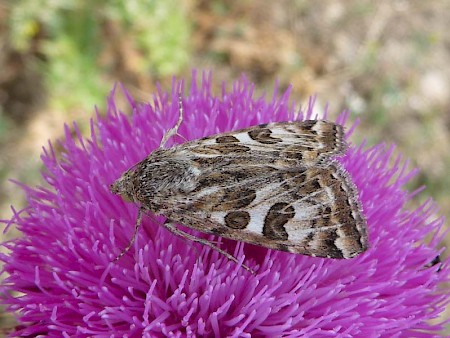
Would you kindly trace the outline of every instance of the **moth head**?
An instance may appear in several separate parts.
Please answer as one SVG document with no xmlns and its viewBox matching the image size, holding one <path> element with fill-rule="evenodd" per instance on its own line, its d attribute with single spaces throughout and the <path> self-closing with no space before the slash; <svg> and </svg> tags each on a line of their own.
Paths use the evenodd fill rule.
<svg viewBox="0 0 450 338">
<path fill-rule="evenodd" d="M 110 186 L 110 191 L 114 194 L 120 195 L 125 201 L 129 201 L 130 202 L 134 201 L 133 194 L 134 189 L 132 180 L 130 176 L 130 173 L 127 171 L 118 179 L 112 184 Z"/>
</svg>

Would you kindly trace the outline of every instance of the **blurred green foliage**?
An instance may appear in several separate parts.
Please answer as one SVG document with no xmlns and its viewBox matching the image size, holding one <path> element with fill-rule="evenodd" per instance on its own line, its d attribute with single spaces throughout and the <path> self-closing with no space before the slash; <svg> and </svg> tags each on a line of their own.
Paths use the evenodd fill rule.
<svg viewBox="0 0 450 338">
<path fill-rule="evenodd" d="M 112 84 L 120 79 L 114 75 L 115 64 L 107 64 L 116 58 L 106 55 L 117 50 L 114 45 L 123 43 L 116 38 L 130 39 L 126 45 L 132 55 L 138 55 L 133 60 L 134 70 L 146 77 L 150 75 L 158 78 L 177 73 L 186 66 L 189 59 L 190 22 L 181 9 L 177 0 L 159 1 L 84 1 L 46 0 L 42 1 L 23 0 L 11 2 L 9 21 L 10 39 L 17 50 L 28 53 L 32 50 L 34 55 L 46 57 L 39 60 L 39 67 L 44 76 L 50 99 L 50 105 L 60 109 L 74 108 L 91 109 L 94 105 L 104 101 L 105 94 L 111 89 Z M 125 50 L 123 57 L 127 58 L 128 54 Z"/>
<path fill-rule="evenodd" d="M 150 1 L 145 1 L 133 0 L 131 1 L 113 1 L 114 5 L 109 7 L 111 15 L 123 24 L 127 26 L 130 34 L 135 37 L 137 46 L 141 50 L 143 54 L 148 56 L 140 67 L 144 70 L 150 70 L 159 76 L 166 76 L 178 73 L 183 66 L 185 66 L 190 58 L 189 51 L 190 31 L 190 23 L 184 15 L 180 7 L 182 4 L 177 0 L 161 1 L 156 0 Z"/>
</svg>

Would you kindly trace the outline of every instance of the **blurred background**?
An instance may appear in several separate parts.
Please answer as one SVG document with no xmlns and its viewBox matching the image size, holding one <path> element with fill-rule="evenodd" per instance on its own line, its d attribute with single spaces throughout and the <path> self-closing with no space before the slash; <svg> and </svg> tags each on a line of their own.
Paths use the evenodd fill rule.
<svg viewBox="0 0 450 338">
<path fill-rule="evenodd" d="M 352 120 L 360 118 L 361 124 L 351 139 L 355 144 L 367 138 L 369 145 L 383 142 L 397 144 L 397 152 L 410 159 L 410 168 L 419 167 L 421 172 L 410 185 L 411 190 L 426 184 L 426 190 L 411 203 L 412 208 L 431 196 L 439 203 L 443 215 L 450 217 L 450 33 L 450 1 L 392 0 L 326 0 L 322 1 L 286 0 L 267 2 L 252 0 L 228 1 L 222 0 L 108 1 L 20 0 L 12 1 L 0 0 L 0 219 L 7 219 L 11 216 L 10 205 L 20 210 L 25 204 L 23 192 L 7 179 L 15 179 L 30 185 L 40 184 L 40 152 L 49 140 L 55 141 L 63 136 L 63 124 L 76 121 L 85 135 L 89 135 L 89 120 L 93 115 L 95 106 L 104 113 L 108 93 L 116 82 L 122 82 L 137 100 L 147 101 L 155 90 L 158 81 L 164 89 L 169 90 L 173 75 L 189 79 L 193 68 L 212 71 L 217 95 L 224 80 L 229 85 L 243 73 L 257 85 L 257 94 L 271 93 L 277 79 L 281 90 L 293 85 L 292 99 L 306 103 L 310 95 L 317 94 L 319 108 L 329 104 L 330 117 L 334 119 L 343 109 L 350 108 Z M 1 241 L 18 235 L 11 230 Z M 3 315 L 0 327 L 11 321 Z"/>
</svg>

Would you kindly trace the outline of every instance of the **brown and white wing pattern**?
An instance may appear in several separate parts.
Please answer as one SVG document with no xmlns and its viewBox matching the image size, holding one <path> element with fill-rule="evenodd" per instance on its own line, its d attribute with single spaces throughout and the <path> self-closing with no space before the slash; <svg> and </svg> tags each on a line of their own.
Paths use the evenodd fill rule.
<svg viewBox="0 0 450 338">
<path fill-rule="evenodd" d="M 309 169 L 295 173 L 275 171 L 269 167 L 266 174 L 256 170 L 234 184 L 228 179 L 228 187 L 210 185 L 206 188 L 200 189 L 190 194 L 186 203 L 175 203 L 165 213 L 167 217 L 197 230 L 278 250 L 321 257 L 340 258 L 352 258 L 367 249 L 367 241 L 366 224 L 354 185 L 339 164 L 333 161 L 326 166 Z M 207 180 L 216 180 L 215 175 L 203 178 Z M 246 174 L 235 172 L 237 176 Z M 227 175 L 234 175 L 230 170 Z"/>
<path fill-rule="evenodd" d="M 183 183 L 186 188 L 182 194 L 170 191 L 159 199 L 159 210 L 152 210 L 182 224 L 200 231 L 283 251 L 322 257 L 339 258 L 351 258 L 366 250 L 368 246 L 367 242 L 366 223 L 356 189 L 345 169 L 331 157 L 342 154 L 346 147 L 341 126 L 325 121 L 307 121 L 263 125 L 193 141 L 174 148 L 171 157 L 191 168 L 194 178 Z"/>
<path fill-rule="evenodd" d="M 344 153 L 347 147 L 344 138 L 344 131 L 342 126 L 331 122 L 319 120 L 310 120 L 306 121 L 281 122 L 259 125 L 241 130 L 207 137 L 180 145 L 175 148 L 179 156 L 193 157 L 207 169 L 213 169 L 214 165 L 224 166 L 230 163 L 239 163 L 243 165 L 250 165 L 283 161 L 288 165 L 301 165 L 307 167 L 312 166 L 326 158 Z"/>
<path fill-rule="evenodd" d="M 277 250 L 322 257 L 339 258 L 351 258 L 366 250 L 368 246 L 365 220 L 357 191 L 348 174 L 335 157 L 343 154 L 346 148 L 343 127 L 337 124 L 325 121 L 299 121 L 266 124 L 188 142 L 168 149 L 160 148 L 126 172 L 112 185 L 111 191 L 141 205 L 141 211 L 147 211 L 166 216 L 169 220 L 200 231 Z"/>
</svg>

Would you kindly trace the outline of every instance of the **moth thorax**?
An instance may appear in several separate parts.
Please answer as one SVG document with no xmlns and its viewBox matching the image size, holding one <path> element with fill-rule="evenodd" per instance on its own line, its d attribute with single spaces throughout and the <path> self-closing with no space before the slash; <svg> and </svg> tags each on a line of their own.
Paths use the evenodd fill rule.
<svg viewBox="0 0 450 338">
<path fill-rule="evenodd" d="M 141 187 L 154 194 L 165 194 L 184 193 L 189 192 L 195 189 L 196 183 L 199 172 L 193 168 L 189 162 L 180 160 L 171 160 L 169 161 L 163 161 L 150 164 L 142 174 Z"/>
</svg>

